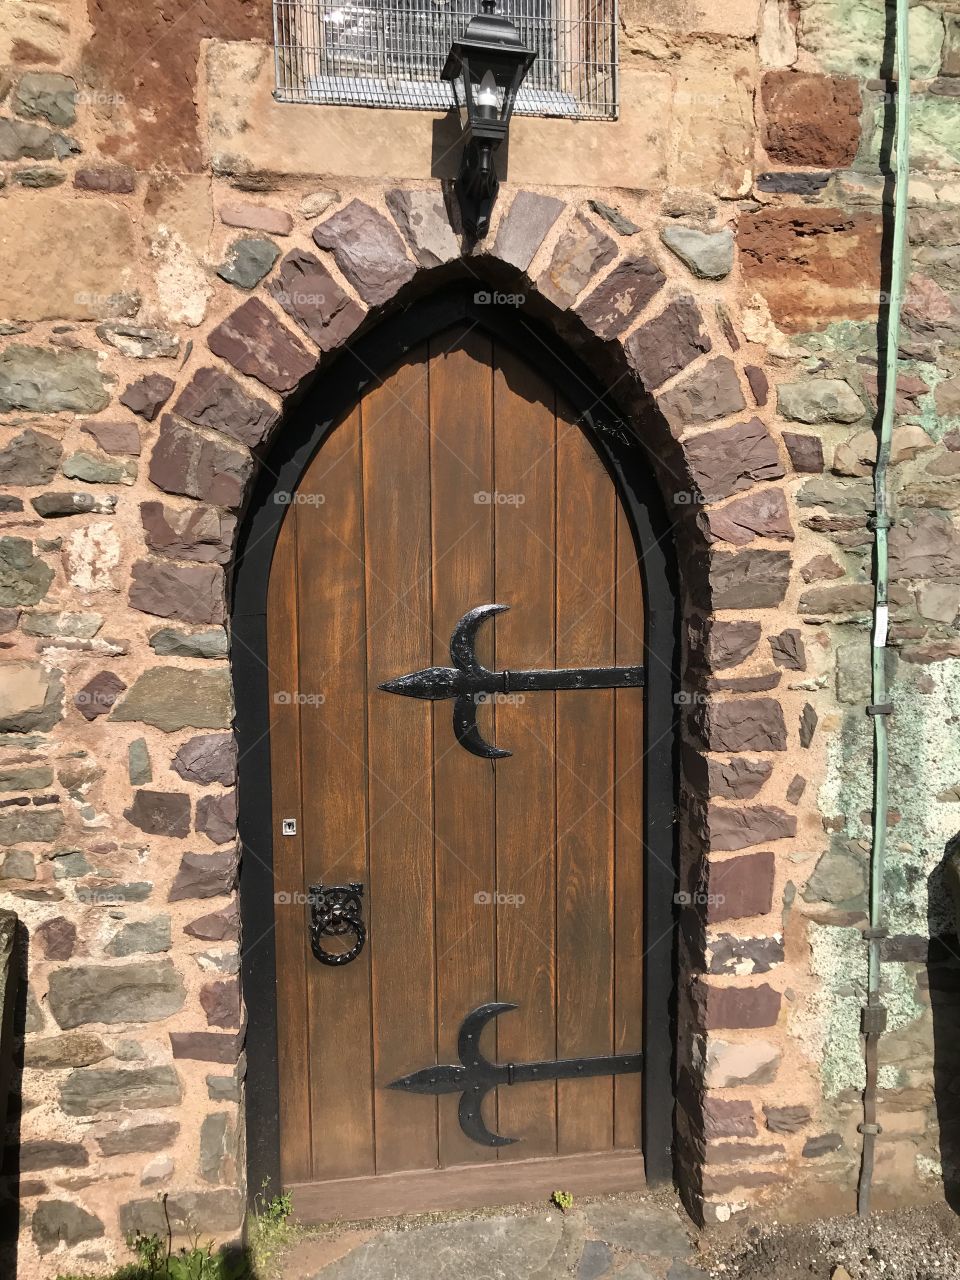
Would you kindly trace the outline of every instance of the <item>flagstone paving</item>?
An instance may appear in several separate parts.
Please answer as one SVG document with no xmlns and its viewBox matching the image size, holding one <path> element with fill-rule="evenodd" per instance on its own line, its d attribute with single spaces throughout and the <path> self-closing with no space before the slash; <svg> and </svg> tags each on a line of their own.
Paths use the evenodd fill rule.
<svg viewBox="0 0 960 1280">
<path fill-rule="evenodd" d="M 559 1280 L 607 1280 L 707 1280 L 707 1273 L 694 1265 L 693 1230 L 680 1209 L 669 1201 L 635 1196 L 619 1196 L 582 1203 L 564 1214 L 552 1206 L 493 1211 L 473 1215 L 398 1221 L 376 1225 L 353 1224 L 341 1231 L 325 1230 L 300 1242 L 284 1259 L 279 1273 L 287 1280 Z"/>
</svg>

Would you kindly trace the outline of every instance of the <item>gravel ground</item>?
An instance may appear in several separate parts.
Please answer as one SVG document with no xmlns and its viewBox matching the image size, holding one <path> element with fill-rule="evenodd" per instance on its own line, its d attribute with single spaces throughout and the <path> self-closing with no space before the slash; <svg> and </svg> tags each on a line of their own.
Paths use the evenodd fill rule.
<svg viewBox="0 0 960 1280">
<path fill-rule="evenodd" d="M 810 1280 L 888 1280 L 960 1280 L 960 1217 L 945 1205 L 872 1214 L 864 1220 L 852 1215 L 797 1225 L 779 1223 L 749 1228 L 740 1238 L 714 1239 L 705 1245 L 698 1263 L 715 1280 L 790 1280 L 794 1277 Z"/>
</svg>

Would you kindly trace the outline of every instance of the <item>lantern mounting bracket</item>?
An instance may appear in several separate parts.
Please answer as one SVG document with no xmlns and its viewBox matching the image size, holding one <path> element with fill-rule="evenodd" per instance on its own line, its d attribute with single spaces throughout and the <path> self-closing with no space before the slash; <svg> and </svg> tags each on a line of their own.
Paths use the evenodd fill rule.
<svg viewBox="0 0 960 1280">
<path fill-rule="evenodd" d="M 495 168 L 494 154 L 498 143 L 489 139 L 474 138 L 465 144 L 458 175 L 455 182 L 455 189 L 465 231 L 476 240 L 483 239 L 489 229 L 490 219 L 499 189 L 499 181 Z"/>
</svg>

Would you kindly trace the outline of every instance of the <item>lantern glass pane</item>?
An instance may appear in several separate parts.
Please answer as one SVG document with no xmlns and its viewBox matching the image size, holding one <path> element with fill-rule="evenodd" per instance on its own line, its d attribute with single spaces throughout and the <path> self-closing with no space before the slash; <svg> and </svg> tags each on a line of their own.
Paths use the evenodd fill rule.
<svg viewBox="0 0 960 1280">
<path fill-rule="evenodd" d="M 460 119 L 461 129 L 466 128 L 469 117 L 469 99 L 467 83 L 469 73 L 462 62 L 458 73 L 450 83 L 453 91 L 454 103 Z"/>
</svg>

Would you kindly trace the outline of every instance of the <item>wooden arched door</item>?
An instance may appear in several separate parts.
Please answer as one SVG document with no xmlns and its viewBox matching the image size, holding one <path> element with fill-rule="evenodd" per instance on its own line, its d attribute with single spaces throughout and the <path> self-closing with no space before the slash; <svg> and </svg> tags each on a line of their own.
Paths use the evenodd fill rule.
<svg viewBox="0 0 960 1280">
<path fill-rule="evenodd" d="M 490 671 L 635 668 L 643 663 L 643 597 L 637 553 L 614 483 L 566 402 L 521 359 L 472 327 L 458 327 L 426 341 L 359 400 L 313 457 L 283 519 L 270 573 L 267 612 L 274 857 L 281 1170 L 302 1217 L 320 1219 L 524 1199 L 561 1187 L 582 1192 L 635 1186 L 640 1182 L 643 953 L 643 687 L 633 687 L 524 690 L 516 679 L 473 699 L 479 736 L 512 755 L 494 760 L 473 754 L 454 734 L 453 701 L 403 697 L 377 686 L 425 668 L 451 666 L 450 636 L 468 610 L 493 603 L 510 607 L 476 626 L 476 657 Z M 321 963 L 312 952 L 309 928 L 320 885 L 348 890 L 324 902 L 344 932 L 319 938 L 321 949 L 339 953 L 356 945 L 358 904 L 366 943 L 349 964 Z M 430 1067 L 457 1065 L 472 1029 L 489 1064 L 431 1076 Z M 496 1002 L 517 1007 L 475 1016 L 470 1013 Z M 490 1135 L 518 1141 L 491 1145 Z"/>
</svg>

